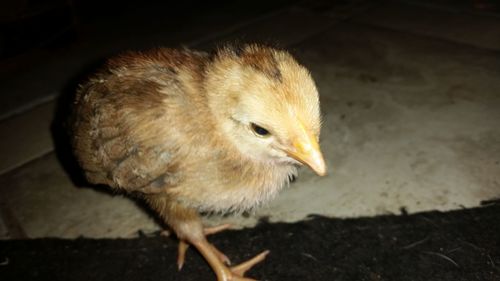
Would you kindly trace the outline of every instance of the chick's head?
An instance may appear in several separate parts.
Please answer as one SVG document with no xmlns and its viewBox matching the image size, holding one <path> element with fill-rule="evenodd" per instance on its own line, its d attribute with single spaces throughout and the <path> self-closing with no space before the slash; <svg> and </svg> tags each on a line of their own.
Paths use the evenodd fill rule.
<svg viewBox="0 0 500 281">
<path fill-rule="evenodd" d="M 320 122 L 320 114 L 318 92 L 309 72 L 302 66 L 297 63 L 289 53 L 257 45 L 245 45 L 239 48 L 223 48 L 218 51 L 205 73 L 206 81 L 205 88 L 209 97 L 209 105 L 219 124 L 224 134 L 239 150 L 242 154 L 260 161 L 269 162 L 279 165 L 294 164 L 298 162 L 308 166 L 320 175 L 326 174 L 326 168 L 319 146 Z"/>
</svg>

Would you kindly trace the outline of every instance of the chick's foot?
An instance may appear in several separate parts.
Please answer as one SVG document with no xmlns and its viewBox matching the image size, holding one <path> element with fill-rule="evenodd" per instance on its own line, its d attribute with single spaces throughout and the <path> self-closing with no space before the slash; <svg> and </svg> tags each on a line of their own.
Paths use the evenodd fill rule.
<svg viewBox="0 0 500 281">
<path fill-rule="evenodd" d="M 226 266 L 221 260 L 219 256 L 220 252 L 211 244 L 206 240 L 200 241 L 193 241 L 192 243 L 204 257 L 209 264 L 216 275 L 218 281 L 257 281 L 254 279 L 244 277 L 244 274 L 255 265 L 260 262 L 264 260 L 267 255 L 270 254 L 268 250 L 262 252 L 249 260 L 242 263 L 238 265 L 231 267 Z"/>
</svg>

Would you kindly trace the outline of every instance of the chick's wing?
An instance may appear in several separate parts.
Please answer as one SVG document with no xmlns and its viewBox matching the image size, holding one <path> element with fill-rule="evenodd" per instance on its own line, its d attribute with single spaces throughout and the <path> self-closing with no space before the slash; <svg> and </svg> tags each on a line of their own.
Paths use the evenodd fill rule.
<svg viewBox="0 0 500 281">
<path fill-rule="evenodd" d="M 164 131 L 169 129 L 169 119 L 166 112 L 168 108 L 164 106 L 165 94 L 159 92 L 159 86 L 155 81 L 133 77 L 122 77 L 115 75 L 110 75 L 99 77 L 82 87 L 78 94 L 76 116 L 73 145 L 78 159 L 83 168 L 89 181 L 98 184 L 105 184 L 128 191 L 155 192 L 163 188 L 175 185 L 178 180 L 175 157 L 176 150 L 174 145 L 165 140 L 159 138 L 169 134 Z"/>
</svg>

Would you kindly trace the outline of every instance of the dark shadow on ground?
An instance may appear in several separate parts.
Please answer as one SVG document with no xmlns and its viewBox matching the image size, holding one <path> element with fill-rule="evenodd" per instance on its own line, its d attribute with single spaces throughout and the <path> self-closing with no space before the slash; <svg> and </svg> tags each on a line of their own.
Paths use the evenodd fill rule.
<svg viewBox="0 0 500 281">
<path fill-rule="evenodd" d="M 89 185 L 85 178 L 81 169 L 73 153 L 70 138 L 71 133 L 68 126 L 73 108 L 76 92 L 80 84 L 88 80 L 96 70 L 103 66 L 105 62 L 105 58 L 102 58 L 89 63 L 70 79 L 66 83 L 60 94 L 57 98 L 52 122 L 51 123 L 51 133 L 54 145 L 54 151 L 63 168 L 70 178 L 75 186 L 80 187 Z"/>
<path fill-rule="evenodd" d="M 500 204 L 490 202 L 487 206 L 444 213 L 434 212 L 397 216 L 381 216 L 372 218 L 336 219 L 314 216 L 308 220 L 292 224 L 280 223 L 271 224 L 264 222 L 255 228 L 238 231 L 229 231 L 209 237 L 211 241 L 237 263 L 250 257 L 265 249 L 272 250 L 267 260 L 250 271 L 248 275 L 259 280 L 356 280 L 416 280 L 468 280 L 500 280 Z M 178 272 L 175 265 L 177 245 L 173 239 L 166 239 L 158 235 L 144 236 L 134 239 L 78 239 L 74 240 L 46 239 L 7 241 L 0 241 L 0 280 L 130 280 L 215 280 L 214 276 L 199 254 L 192 249 L 188 251 L 187 262 L 183 270 Z"/>
</svg>

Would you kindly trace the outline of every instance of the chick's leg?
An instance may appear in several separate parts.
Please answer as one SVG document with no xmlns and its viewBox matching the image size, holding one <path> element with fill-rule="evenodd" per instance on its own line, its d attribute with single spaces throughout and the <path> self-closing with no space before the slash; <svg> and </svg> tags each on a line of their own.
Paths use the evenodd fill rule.
<svg viewBox="0 0 500 281">
<path fill-rule="evenodd" d="M 245 278 L 243 274 L 256 264 L 264 260 L 269 252 L 265 251 L 249 260 L 233 267 L 229 267 L 224 264 L 225 260 L 225 256 L 210 243 L 206 240 L 206 235 L 228 228 L 224 226 L 212 229 L 210 228 L 205 230 L 196 211 L 182 206 L 165 198 L 157 196 L 153 196 L 148 200 L 152 207 L 158 211 L 168 224 L 176 233 L 182 244 L 180 245 L 179 254 L 184 255 L 178 258 L 183 262 L 185 253 L 188 244 L 193 245 L 202 255 L 209 264 L 216 275 L 218 281 L 250 281 L 254 279 Z"/>
<path fill-rule="evenodd" d="M 184 264 L 186 252 L 189 247 L 188 243 L 182 240 L 180 240 L 178 250 L 178 259 L 177 263 L 178 265 L 178 269 L 181 270 Z M 218 233 L 231 227 L 231 225 L 229 224 L 222 224 L 224 225 L 219 225 L 214 227 L 204 228 L 203 232 L 204 232 L 205 236 Z M 224 264 L 228 265 L 232 264 L 231 263 L 228 257 L 217 249 L 218 248 L 213 247 L 213 249 L 216 253 L 218 257 Z"/>
</svg>

